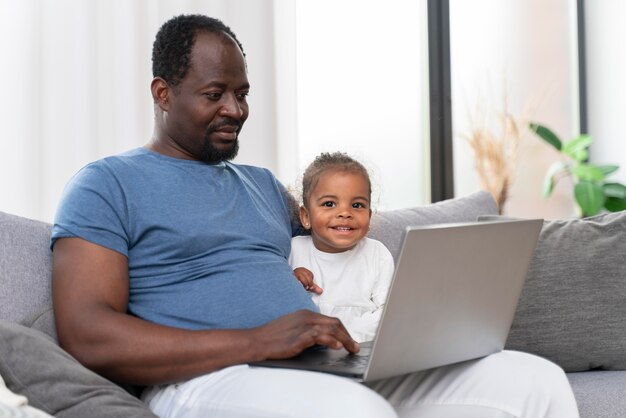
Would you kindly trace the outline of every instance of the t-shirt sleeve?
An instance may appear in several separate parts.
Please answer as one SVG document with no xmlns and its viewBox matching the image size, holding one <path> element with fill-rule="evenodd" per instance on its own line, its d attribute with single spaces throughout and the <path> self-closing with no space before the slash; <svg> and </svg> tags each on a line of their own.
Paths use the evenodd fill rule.
<svg viewBox="0 0 626 418">
<path fill-rule="evenodd" d="M 277 180 L 276 180 L 283 196 L 284 202 L 286 206 L 289 213 L 291 227 L 292 233 L 292 237 L 308 234 L 302 225 L 300 220 L 299 213 L 300 209 L 297 201 L 293 194 L 281 183 Z"/>
<path fill-rule="evenodd" d="M 129 243 L 127 230 L 128 220 L 128 212 L 123 189 L 111 171 L 102 162 L 90 164 L 79 171 L 68 183 L 64 191 L 56 214 L 51 237 L 51 246 L 52 250 L 57 239 L 69 237 L 77 237 L 113 250 L 127 256 Z"/>
</svg>

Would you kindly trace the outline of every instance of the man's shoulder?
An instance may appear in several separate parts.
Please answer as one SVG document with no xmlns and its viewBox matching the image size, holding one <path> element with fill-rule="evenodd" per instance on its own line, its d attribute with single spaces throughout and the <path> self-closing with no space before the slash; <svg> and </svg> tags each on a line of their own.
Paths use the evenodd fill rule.
<svg viewBox="0 0 626 418">
<path fill-rule="evenodd" d="M 146 157 L 145 149 L 141 148 L 136 148 L 124 152 L 103 157 L 89 163 L 83 168 L 100 169 L 109 169 L 114 167 L 127 165 L 130 162 L 138 162 Z"/>
<path fill-rule="evenodd" d="M 134 171 L 127 169 L 130 167 L 142 167 L 142 150 L 138 148 L 118 154 L 107 156 L 91 162 L 85 165 L 73 175 L 66 186 L 66 194 L 79 193 L 84 199 L 85 193 L 90 193 L 97 190 L 99 194 L 105 191 L 115 193 L 122 184 L 129 183 L 136 177 Z"/>
<path fill-rule="evenodd" d="M 151 153 L 145 148 L 140 147 L 132 149 L 116 154 L 104 157 L 101 159 L 94 162 L 100 164 L 105 164 L 118 165 L 127 164 L 131 162 L 145 162 L 150 160 Z"/>
</svg>

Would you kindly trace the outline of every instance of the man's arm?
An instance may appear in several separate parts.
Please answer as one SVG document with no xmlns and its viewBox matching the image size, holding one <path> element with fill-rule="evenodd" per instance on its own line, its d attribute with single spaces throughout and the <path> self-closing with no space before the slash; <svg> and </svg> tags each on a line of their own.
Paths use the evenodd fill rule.
<svg viewBox="0 0 626 418">
<path fill-rule="evenodd" d="M 320 344 L 335 348 L 344 347 L 350 351 L 358 351 L 358 345 L 352 340 L 339 320 L 304 310 L 285 316 L 260 327 L 244 330 L 220 330 L 192 331 L 157 325 L 127 314 L 129 290 L 128 261 L 122 254 L 79 238 L 62 238 L 55 242 L 53 256 L 52 288 L 57 330 L 61 346 L 89 368 L 115 381 L 136 384 L 157 384 L 173 382 L 197 376 L 226 366 L 271 358 L 285 358 L 293 356 L 309 346 Z"/>
</svg>

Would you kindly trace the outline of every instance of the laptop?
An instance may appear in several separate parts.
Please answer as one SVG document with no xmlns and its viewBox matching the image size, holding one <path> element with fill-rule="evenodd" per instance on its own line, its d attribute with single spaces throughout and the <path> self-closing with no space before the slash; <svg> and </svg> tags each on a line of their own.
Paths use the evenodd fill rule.
<svg viewBox="0 0 626 418">
<path fill-rule="evenodd" d="M 317 345 L 292 358 L 283 360 L 267 360 L 251 364 L 257 366 L 302 369 L 331 373 L 366 382 L 487 356 L 503 349 L 511 326 L 526 275 L 543 222 L 541 219 L 431 225 L 407 228 L 381 320 L 374 341 L 362 343 L 360 353 L 350 354 L 344 349 L 336 350 Z"/>
</svg>

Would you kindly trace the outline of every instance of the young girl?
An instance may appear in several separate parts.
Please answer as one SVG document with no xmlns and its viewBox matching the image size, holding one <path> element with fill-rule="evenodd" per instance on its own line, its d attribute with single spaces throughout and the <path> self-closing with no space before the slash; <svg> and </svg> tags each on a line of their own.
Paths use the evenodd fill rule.
<svg viewBox="0 0 626 418">
<path fill-rule="evenodd" d="M 394 269 L 393 257 L 384 245 L 378 241 L 367 238 L 371 214 L 370 202 L 371 196 L 371 183 L 367 171 L 363 165 L 345 154 L 337 152 L 320 154 L 304 172 L 302 190 L 303 205 L 300 209 L 300 217 L 303 227 L 311 232 L 310 236 L 300 236 L 292 238 L 292 248 L 289 261 L 297 278 L 307 290 L 313 293 L 312 298 L 323 314 L 339 318 L 357 342 L 373 340 L 383 308 Z"/>
</svg>

